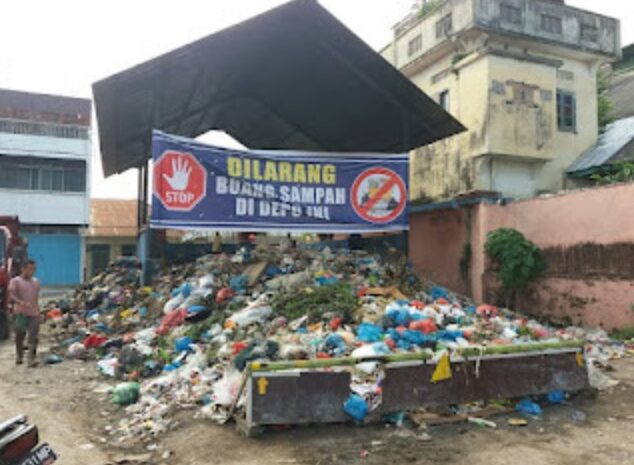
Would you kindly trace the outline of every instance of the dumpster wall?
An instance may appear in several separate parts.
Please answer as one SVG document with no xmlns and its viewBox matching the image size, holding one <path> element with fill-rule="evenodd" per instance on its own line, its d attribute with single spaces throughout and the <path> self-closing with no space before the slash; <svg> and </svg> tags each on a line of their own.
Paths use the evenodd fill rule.
<svg viewBox="0 0 634 465">
<path fill-rule="evenodd" d="M 549 267 L 544 277 L 533 284 L 518 300 L 519 309 L 533 314 L 547 316 L 554 320 L 600 326 L 609 329 L 634 325 L 634 217 L 631 213 L 634 196 L 634 183 L 564 193 L 559 195 L 541 197 L 503 205 L 482 203 L 472 206 L 413 214 L 411 219 L 410 246 L 410 257 L 419 271 L 434 270 L 427 275 L 439 283 L 472 296 L 476 301 L 496 301 L 498 285 L 483 251 L 487 233 L 498 228 L 507 227 L 517 229 L 542 249 Z M 473 250 L 467 279 L 461 279 L 460 260 L 465 242 L 469 242 Z"/>
</svg>

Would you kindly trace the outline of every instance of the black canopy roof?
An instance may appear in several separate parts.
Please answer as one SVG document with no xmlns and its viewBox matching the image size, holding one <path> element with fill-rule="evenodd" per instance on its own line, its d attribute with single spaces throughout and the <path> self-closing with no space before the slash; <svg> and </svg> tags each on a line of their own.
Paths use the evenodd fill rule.
<svg viewBox="0 0 634 465">
<path fill-rule="evenodd" d="M 250 149 L 285 149 L 348 152 L 403 152 L 452 135 L 465 129 L 460 124 L 322 7 L 314 0 L 295 0 L 263 14 L 93 84 L 104 173 L 108 176 L 142 164 L 150 157 L 152 128 L 187 137 L 196 137 L 212 129 L 223 130 Z"/>
</svg>

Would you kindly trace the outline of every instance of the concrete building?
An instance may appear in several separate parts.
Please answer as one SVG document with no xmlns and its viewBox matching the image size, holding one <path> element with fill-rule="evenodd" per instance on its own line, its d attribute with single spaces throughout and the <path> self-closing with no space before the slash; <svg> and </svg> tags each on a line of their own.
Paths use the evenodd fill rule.
<svg viewBox="0 0 634 465">
<path fill-rule="evenodd" d="M 68 285 L 80 283 L 83 279 L 85 240 L 82 234 L 89 222 L 91 145 L 91 104 L 89 100 L 0 89 L 0 215 L 18 215 L 22 224 L 21 233 L 29 240 L 29 255 L 38 262 L 38 276 L 43 284 L 56 285 Z"/>
<path fill-rule="evenodd" d="M 137 219 L 138 204 L 137 200 L 106 199 L 92 199 L 90 209 L 90 226 L 87 231 L 86 238 L 86 277 L 90 278 L 99 272 L 104 270 L 106 266 L 122 256 L 136 256 L 138 232 Z M 167 243 L 179 243 L 183 236 L 183 231 L 165 230 Z"/>
<path fill-rule="evenodd" d="M 600 66 L 620 58 L 620 26 L 618 20 L 568 6 L 561 0 L 435 0 L 419 4 L 415 11 L 395 26 L 393 42 L 382 51 L 382 55 L 467 127 L 467 132 L 417 150 L 410 155 L 411 199 L 431 201 L 452 198 L 465 192 L 480 191 L 501 192 L 505 197 L 522 198 L 565 188 L 567 166 L 596 142 L 598 136 L 596 74 Z"/>
</svg>

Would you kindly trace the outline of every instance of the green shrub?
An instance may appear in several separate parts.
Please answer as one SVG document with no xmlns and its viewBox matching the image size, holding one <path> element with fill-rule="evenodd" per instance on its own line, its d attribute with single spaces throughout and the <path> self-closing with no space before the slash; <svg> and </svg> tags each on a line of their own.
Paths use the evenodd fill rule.
<svg viewBox="0 0 634 465">
<path fill-rule="evenodd" d="M 507 305 L 513 303 L 518 290 L 525 288 L 529 282 L 542 275 L 546 267 L 539 248 L 533 243 L 525 238 L 519 231 L 508 228 L 501 228 L 489 233 L 485 245 L 485 250 L 488 256 L 498 265 L 497 274 L 505 293 Z"/>
</svg>

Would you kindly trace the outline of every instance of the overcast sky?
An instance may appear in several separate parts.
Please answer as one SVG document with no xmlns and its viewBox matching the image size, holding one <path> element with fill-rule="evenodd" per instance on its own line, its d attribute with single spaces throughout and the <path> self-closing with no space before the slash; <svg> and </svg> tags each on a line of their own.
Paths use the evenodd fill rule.
<svg viewBox="0 0 634 465">
<path fill-rule="evenodd" d="M 91 98 L 91 83 L 177 47 L 241 21 L 285 2 L 281 0 L 17 0 L 2 2 L 2 24 L 0 28 L 0 87 L 12 89 Z M 409 11 L 414 0 L 319 0 L 325 7 L 372 47 L 380 50 L 390 39 L 392 26 Z M 632 0 L 567 0 L 568 4 L 619 18 L 622 22 L 622 43 L 627 44 L 634 42 L 634 24 Z M 130 198 L 136 196 L 136 178 L 133 172 L 103 180 L 99 163 L 94 163 L 92 197 L 107 197 Z M 98 154 L 97 141 L 93 150 Z"/>
</svg>

